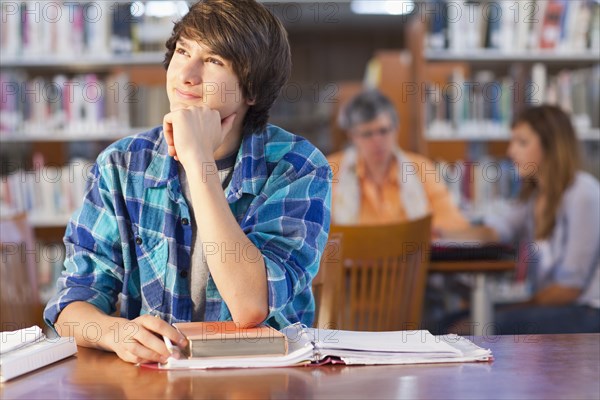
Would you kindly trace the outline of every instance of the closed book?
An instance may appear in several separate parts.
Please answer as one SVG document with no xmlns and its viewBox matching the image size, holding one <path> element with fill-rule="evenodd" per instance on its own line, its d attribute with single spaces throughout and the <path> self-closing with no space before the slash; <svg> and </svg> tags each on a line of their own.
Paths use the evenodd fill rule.
<svg viewBox="0 0 600 400">
<path fill-rule="evenodd" d="M 3 353 L 0 360 L 0 382 L 4 382 L 24 374 L 38 369 L 73 355 L 77 352 L 77 348 L 76 343 L 73 337 L 63 337 L 55 339 L 44 339 L 16 350 L 11 351 L 7 353 Z"/>
<path fill-rule="evenodd" d="M 228 356 L 283 355 L 287 354 L 287 340 L 285 335 L 271 327 L 266 325 L 250 328 L 242 328 L 236 323 L 232 321 L 220 321 L 216 322 L 200 322 L 178 323 L 173 324 L 188 340 L 189 344 L 185 350 L 187 356 L 192 358 L 201 357 L 219 357 Z"/>
</svg>

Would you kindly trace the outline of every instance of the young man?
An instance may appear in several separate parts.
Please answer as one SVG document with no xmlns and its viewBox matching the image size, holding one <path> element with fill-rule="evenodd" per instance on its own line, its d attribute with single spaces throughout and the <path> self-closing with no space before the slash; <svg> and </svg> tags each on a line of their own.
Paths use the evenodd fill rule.
<svg viewBox="0 0 600 400">
<path fill-rule="evenodd" d="M 461 229 L 469 226 L 467 221 L 452 202 L 445 185 L 432 176 L 433 166 L 431 162 L 422 156 L 399 149 L 397 145 L 398 116 L 392 103 L 382 94 L 375 90 L 367 90 L 355 96 L 341 110 L 338 123 L 347 132 L 352 145 L 347 150 L 331 155 L 328 159 L 335 173 L 333 189 L 332 214 L 332 224 L 378 224 L 395 223 L 419 218 L 427 214 L 432 214 L 433 229 Z"/>
<path fill-rule="evenodd" d="M 266 323 L 278 329 L 296 321 L 311 325 L 315 311 L 311 287 L 328 235 L 330 212 L 330 170 L 325 157 L 306 140 L 267 123 L 269 109 L 289 76 L 291 66 L 289 46 L 284 28 L 263 6 L 252 0 L 207 0 L 196 3 L 176 26 L 167 44 L 165 63 L 171 112 L 164 117 L 163 127 L 118 141 L 99 155 L 83 204 L 70 221 L 64 240 L 67 248 L 66 271 L 58 281 L 59 291 L 46 307 L 44 319 L 62 335 L 74 335 L 79 345 L 115 351 L 122 359 L 132 362 L 164 361 L 169 353 L 157 335 L 164 335 L 182 346 L 186 342 L 169 323 L 194 320 L 233 320 L 244 326 Z M 112 316 L 120 299 L 120 316 Z"/>
</svg>

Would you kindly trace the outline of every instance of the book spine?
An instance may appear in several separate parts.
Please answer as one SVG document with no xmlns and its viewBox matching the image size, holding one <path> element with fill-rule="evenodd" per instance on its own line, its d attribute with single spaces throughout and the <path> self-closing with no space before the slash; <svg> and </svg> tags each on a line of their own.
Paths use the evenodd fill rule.
<svg viewBox="0 0 600 400">
<path fill-rule="evenodd" d="M 561 34 L 561 23 L 563 19 L 563 14 L 565 10 L 565 4 L 560 0 L 549 0 L 543 22 L 540 39 L 540 49 L 553 49 L 558 46 Z"/>
<path fill-rule="evenodd" d="M 34 158 L 34 170 L 30 171 L 20 169 L 11 173 L 3 178 L 2 193 L 0 197 L 7 206 L 16 211 L 30 213 L 35 218 L 45 216 L 68 215 L 72 213 L 80 206 L 84 193 L 86 179 L 83 175 L 86 167 L 91 161 L 80 159 L 73 160 L 70 164 L 61 168 L 53 166 L 44 166 Z"/>
<path fill-rule="evenodd" d="M 173 20 L 182 16 L 184 6 L 177 4 L 177 11 L 171 10 L 171 14 L 165 15 L 163 10 L 156 12 L 161 6 L 148 3 L 148 10 L 144 14 L 142 2 L 106 1 L 93 2 L 18 0 L 0 2 L 0 50 L 3 57 L 16 58 L 24 56 L 39 59 L 45 56 L 73 58 L 83 55 L 98 57 L 108 56 L 112 54 L 128 54 L 142 50 L 142 44 L 149 49 L 161 50 L 171 31 Z M 137 14 L 132 16 L 132 9 Z M 144 32 L 143 36 L 137 33 Z"/>
<path fill-rule="evenodd" d="M 600 32 L 597 2 L 584 0 L 557 0 L 458 2 L 438 0 L 428 3 L 427 12 L 426 46 L 432 50 L 448 49 L 452 52 L 459 53 L 486 48 L 497 49 L 503 52 L 512 52 L 521 53 L 527 50 L 552 50 L 567 53 L 589 49 L 597 51 Z"/>
</svg>

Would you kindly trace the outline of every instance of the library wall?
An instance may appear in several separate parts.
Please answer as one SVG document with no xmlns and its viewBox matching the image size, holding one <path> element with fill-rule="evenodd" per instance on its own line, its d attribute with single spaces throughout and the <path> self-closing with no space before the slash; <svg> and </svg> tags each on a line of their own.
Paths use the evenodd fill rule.
<svg viewBox="0 0 600 400">
<path fill-rule="evenodd" d="M 420 1 L 411 15 L 358 16 L 351 13 L 347 2 L 265 3 L 278 15 L 288 30 L 293 62 L 292 77 L 272 109 L 270 121 L 309 139 L 326 154 L 344 148 L 347 136 L 334 123 L 341 104 L 366 86 L 376 86 L 392 99 L 401 118 L 399 145 L 406 150 L 421 152 L 436 161 L 457 203 L 475 220 L 499 201 L 515 195 L 518 183 L 508 171 L 496 182 L 473 181 L 491 163 L 510 171 L 506 153 L 510 134 L 510 122 L 516 112 L 529 104 L 556 103 L 572 114 L 585 157 L 585 169 L 600 176 L 600 6 L 598 2 L 553 0 L 456 2 L 448 0 Z M 0 202 L 3 214 L 25 212 L 45 253 L 61 241 L 69 215 L 77 208 L 83 191 L 85 172 L 100 151 L 115 140 L 160 124 L 169 107 L 165 92 L 164 43 L 171 31 L 173 21 L 185 12 L 181 2 L 161 2 L 173 5 L 164 16 L 156 11 L 158 2 L 111 1 L 67 2 L 3 1 L 1 5 L 0 57 L 2 96 L 0 103 Z M 52 283 L 61 263 L 50 258 L 39 264 L 40 284 Z M 461 179 L 452 179 L 459 170 Z"/>
</svg>

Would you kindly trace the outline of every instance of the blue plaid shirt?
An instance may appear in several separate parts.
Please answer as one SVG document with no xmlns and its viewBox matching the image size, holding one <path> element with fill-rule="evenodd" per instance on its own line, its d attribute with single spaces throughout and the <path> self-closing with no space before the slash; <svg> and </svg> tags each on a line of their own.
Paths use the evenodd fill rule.
<svg viewBox="0 0 600 400">
<path fill-rule="evenodd" d="M 73 301 L 87 301 L 108 314 L 113 314 L 120 299 L 120 316 L 131 319 L 146 313 L 156 313 L 171 323 L 191 320 L 193 306 L 190 294 L 190 258 L 192 239 L 190 210 L 183 196 L 178 175 L 177 161 L 168 155 L 161 127 L 117 141 L 100 154 L 90 173 L 82 207 L 71 217 L 64 239 L 66 250 L 65 270 L 57 282 L 58 292 L 48 303 L 44 312 L 45 321 L 52 327 L 61 311 Z M 298 321 L 310 326 L 314 318 L 314 300 L 311 288 L 328 235 L 330 221 L 331 171 L 322 153 L 306 140 L 270 124 L 264 132 L 244 137 L 238 153 L 231 181 L 224 192 L 233 214 L 247 237 L 262 253 L 267 271 L 269 316 L 265 322 L 278 329 Z M 205 320 L 231 320 L 231 315 L 210 274 L 206 290 Z M 231 244 L 228 249 L 243 258 L 245 252 Z"/>
</svg>

